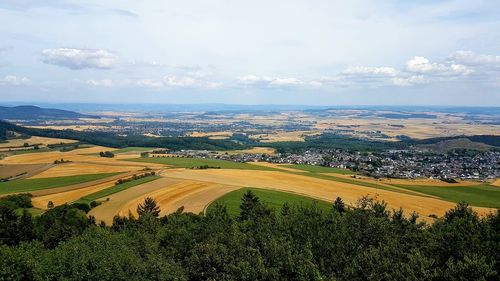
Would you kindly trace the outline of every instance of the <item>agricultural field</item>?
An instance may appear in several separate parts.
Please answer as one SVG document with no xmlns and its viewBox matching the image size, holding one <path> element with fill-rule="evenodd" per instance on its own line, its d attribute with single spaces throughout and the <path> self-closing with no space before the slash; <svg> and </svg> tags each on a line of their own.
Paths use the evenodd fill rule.
<svg viewBox="0 0 500 281">
<path fill-rule="evenodd" d="M 147 177 L 135 180 L 121 184 L 116 185 L 85 196 L 78 200 L 77 202 L 81 202 L 89 204 L 91 202 L 111 195 L 125 190 L 134 186 L 143 184 L 152 181 L 156 180 L 160 178 L 160 176 L 149 176 L 151 177 Z"/>
<path fill-rule="evenodd" d="M 463 201 L 475 206 L 495 208 L 500 208 L 500 187 L 484 184 L 483 184 L 482 185 L 466 186 L 452 186 L 454 187 L 435 186 L 402 185 L 396 185 L 402 188 L 427 194 L 441 198 L 448 201 L 457 203 Z"/>
<path fill-rule="evenodd" d="M 256 170 L 271 170 L 272 168 L 244 163 L 234 162 L 222 160 L 214 159 L 197 158 L 175 157 L 149 157 L 145 158 L 127 159 L 126 161 L 146 163 L 164 164 L 176 168 L 180 168 L 195 169 L 204 166 L 208 166 L 209 168 L 224 169 L 233 169 Z"/>
<path fill-rule="evenodd" d="M 100 174 L 82 175 L 74 176 L 58 177 L 48 178 L 28 179 L 24 179 L 4 182 L 0 182 L 0 194 L 21 193 L 45 189 L 62 187 L 71 185 L 76 184 L 84 183 L 90 181 L 101 179 L 115 175 L 111 173 L 107 173 L 105 174 Z"/>
<path fill-rule="evenodd" d="M 25 142 L 26 143 L 31 146 L 34 145 L 46 146 L 50 144 L 60 144 L 62 143 L 67 144 L 71 143 L 75 143 L 78 141 L 66 139 L 52 138 L 50 138 L 33 136 L 25 139 L 16 139 L 8 140 L 8 141 L 4 143 L 0 143 L 0 148 L 20 148 L 24 147 Z"/>
<path fill-rule="evenodd" d="M 313 165 L 298 164 L 296 165 L 284 165 L 282 166 L 286 167 L 299 170 L 306 171 L 314 173 L 323 173 L 342 174 L 346 174 L 351 175 L 356 173 L 347 169 L 334 168 L 330 167 L 317 166 Z"/>
<path fill-rule="evenodd" d="M 285 203 L 289 204 L 291 206 L 298 206 L 309 205 L 315 203 L 322 210 L 327 211 L 332 208 L 332 203 L 313 199 L 309 197 L 285 192 L 281 192 L 270 190 L 251 188 L 243 188 L 228 193 L 211 203 L 207 208 L 207 212 L 214 208 L 215 204 L 220 204 L 225 205 L 230 215 L 236 216 L 240 214 L 240 208 L 241 200 L 245 192 L 249 190 L 253 192 L 261 200 L 259 201 L 266 204 L 266 205 L 279 211 Z"/>
<path fill-rule="evenodd" d="M 120 149 L 98 146 L 91 146 L 66 152 L 56 151 L 40 151 L 27 154 L 10 155 L 0 161 L 0 172 L 6 174 L 10 168 L 10 175 L 22 173 L 26 170 L 30 170 L 23 179 L 0 183 L 0 194 L 20 192 L 31 192 L 34 196 L 32 200 L 36 210 L 43 211 L 50 201 L 56 206 L 64 203 L 100 201 L 103 203 L 90 211 L 90 215 L 109 224 L 115 215 L 136 215 L 136 206 L 147 197 L 152 197 L 158 202 L 162 215 L 173 212 L 182 207 L 187 212 L 202 213 L 214 202 L 225 202 L 233 215 L 237 208 L 241 193 L 247 188 L 252 188 L 262 200 L 277 208 L 284 202 L 295 203 L 306 203 L 317 199 L 319 207 L 329 207 L 336 197 L 341 197 L 347 205 L 354 206 L 359 198 L 367 196 L 386 201 L 390 209 L 404 208 L 407 214 L 417 211 L 425 221 L 431 215 L 441 216 L 457 202 L 464 200 L 469 201 L 480 214 L 487 214 L 497 207 L 500 201 L 495 186 L 470 182 L 460 182 L 454 185 L 436 180 L 416 180 L 374 179 L 360 176 L 348 170 L 306 165 L 275 164 L 262 162 L 242 163 L 214 159 L 170 157 L 156 157 L 140 158 L 141 152 L 153 150 L 145 147 L 131 147 Z M 147 172 L 155 171 L 157 175 L 118 185 L 114 184 L 116 180 Z M 273 149 L 262 147 L 239 151 L 249 153 L 274 153 Z M 116 157 L 108 158 L 99 156 L 100 151 L 112 151 Z M 61 164 L 54 164 L 54 160 L 61 160 L 69 161 Z"/>
</svg>

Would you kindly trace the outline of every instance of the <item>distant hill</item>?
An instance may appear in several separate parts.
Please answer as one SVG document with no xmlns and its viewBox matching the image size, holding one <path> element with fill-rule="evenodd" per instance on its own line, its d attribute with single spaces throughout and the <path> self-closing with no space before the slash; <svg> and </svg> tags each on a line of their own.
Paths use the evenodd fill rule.
<svg viewBox="0 0 500 281">
<path fill-rule="evenodd" d="M 79 113 L 71 111 L 49 108 L 42 108 L 35 106 L 28 105 L 24 106 L 7 107 L 0 106 L 0 119 L 11 120 L 28 120 L 65 119 L 88 118 L 100 118 L 97 116 L 93 116 Z"/>
<path fill-rule="evenodd" d="M 484 143 L 472 141 L 467 138 L 458 138 L 456 139 L 444 140 L 433 144 L 429 144 L 419 145 L 419 147 L 433 151 L 443 153 L 453 150 L 458 149 L 469 149 L 481 151 L 488 151 L 493 147 Z"/>
</svg>

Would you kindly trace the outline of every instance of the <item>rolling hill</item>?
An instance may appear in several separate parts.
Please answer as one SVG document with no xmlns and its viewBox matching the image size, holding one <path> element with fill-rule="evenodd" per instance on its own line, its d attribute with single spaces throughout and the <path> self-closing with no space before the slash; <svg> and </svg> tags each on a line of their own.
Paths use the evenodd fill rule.
<svg viewBox="0 0 500 281">
<path fill-rule="evenodd" d="M 9 107 L 0 106 L 0 119 L 13 120 L 28 120 L 65 119 L 88 118 L 100 118 L 97 116 L 93 116 L 65 110 L 49 108 L 43 108 L 35 106 L 29 105 L 25 105 L 21 106 Z"/>
</svg>

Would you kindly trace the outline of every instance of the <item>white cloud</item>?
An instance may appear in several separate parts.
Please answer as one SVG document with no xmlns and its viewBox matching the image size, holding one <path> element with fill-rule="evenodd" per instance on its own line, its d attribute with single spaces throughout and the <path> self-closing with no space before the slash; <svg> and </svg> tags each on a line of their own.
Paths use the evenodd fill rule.
<svg viewBox="0 0 500 281">
<path fill-rule="evenodd" d="M 2 79 L 0 79 L 0 84 L 3 85 L 9 85 L 16 86 L 27 85 L 31 84 L 31 80 L 29 78 L 25 77 L 20 77 L 12 75 L 7 75 L 9 76 L 6 76 Z"/>
<path fill-rule="evenodd" d="M 261 77 L 254 75 L 244 75 L 246 76 L 241 76 L 237 77 L 237 79 L 241 84 L 250 85 L 273 86 L 291 86 L 303 84 L 303 82 L 297 78 L 293 77 L 277 77 L 273 78 L 265 76 L 266 77 Z"/>
<path fill-rule="evenodd" d="M 237 79 L 240 83 L 247 84 L 255 84 L 264 82 L 268 82 L 272 79 L 261 77 L 263 78 L 253 75 L 244 75 L 246 76 L 241 76 L 237 77 Z"/>
<path fill-rule="evenodd" d="M 395 76 L 398 72 L 397 70 L 391 67 L 376 67 L 358 66 L 354 66 L 356 67 L 351 67 L 342 72 L 344 73 L 342 74 L 353 75 L 371 75 L 390 76 Z"/>
<path fill-rule="evenodd" d="M 224 84 L 221 82 L 207 82 L 205 86 L 208 89 L 218 89 L 222 88 Z"/>
<path fill-rule="evenodd" d="M 135 81 L 135 85 L 140 87 L 153 88 L 160 88 L 164 86 L 165 85 L 161 82 L 163 81 L 152 79 L 142 79 Z"/>
<path fill-rule="evenodd" d="M 296 78 L 291 77 L 287 78 L 282 78 L 278 77 L 271 80 L 270 85 L 282 86 L 297 85 L 301 84 L 302 82 Z"/>
<path fill-rule="evenodd" d="M 59 48 L 55 49 L 46 49 L 42 51 L 42 61 L 45 63 L 64 67 L 75 70 L 84 69 L 110 69 L 115 67 L 118 63 L 118 59 L 112 52 L 102 49 L 88 49 L 66 48 Z"/>
<path fill-rule="evenodd" d="M 413 76 L 405 77 L 396 77 L 391 80 L 394 85 L 399 86 L 411 86 L 421 84 L 425 84 L 430 82 L 422 75 L 411 75 Z"/>
<path fill-rule="evenodd" d="M 473 52 L 469 51 L 457 51 L 449 57 L 450 60 L 457 63 L 469 66 L 490 67 L 500 69 L 500 56 L 496 55 L 491 55 L 477 54 Z"/>
<path fill-rule="evenodd" d="M 409 60 L 406 65 L 406 70 L 409 72 L 424 74 L 428 74 L 448 76 L 465 75 L 472 73 L 472 70 L 465 65 L 452 63 L 450 64 L 438 63 L 434 63 L 430 62 L 427 58 L 419 56 L 415 56 L 414 58 Z"/>
<path fill-rule="evenodd" d="M 192 77 L 187 76 L 183 77 L 178 77 L 174 75 L 175 76 L 165 76 L 163 80 L 165 84 L 165 85 L 175 87 L 187 87 L 195 85 L 197 82 L 197 80 Z"/>
<path fill-rule="evenodd" d="M 91 79 L 86 81 L 87 84 L 96 87 L 104 87 L 108 88 L 116 86 L 116 84 L 113 80 L 107 79 L 95 80 Z"/>
</svg>

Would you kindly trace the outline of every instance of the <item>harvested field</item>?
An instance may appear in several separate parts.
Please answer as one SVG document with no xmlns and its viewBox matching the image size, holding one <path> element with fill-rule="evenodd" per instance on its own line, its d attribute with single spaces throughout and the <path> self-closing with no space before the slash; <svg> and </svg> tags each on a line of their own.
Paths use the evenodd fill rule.
<svg viewBox="0 0 500 281">
<path fill-rule="evenodd" d="M 475 181 L 462 181 L 460 180 L 456 183 L 449 183 L 436 179 L 382 179 L 382 182 L 389 184 L 402 185 L 407 185 L 430 186 L 452 187 L 461 186 L 470 186 L 479 185 L 482 183 Z"/>
<path fill-rule="evenodd" d="M 140 170 L 143 169 L 143 166 L 118 166 L 106 164 L 96 163 L 65 163 L 61 164 L 55 165 L 51 168 L 33 176 L 30 178 L 40 178 L 55 177 L 68 176 L 88 174 L 109 173 L 120 173 Z M 43 164 L 35 164 L 38 165 L 45 165 Z"/>
<path fill-rule="evenodd" d="M 367 195 L 387 202 L 389 208 L 399 209 L 400 207 L 404 208 L 406 212 L 416 212 L 423 216 L 428 216 L 432 214 L 441 216 L 448 210 L 454 207 L 454 203 L 434 198 L 401 193 L 361 186 L 353 184 L 338 182 L 315 178 L 294 174 L 272 171 L 225 170 L 173 170 L 168 173 L 169 177 L 188 180 L 209 181 L 215 183 L 245 187 L 250 186 L 258 188 L 271 189 L 293 193 L 331 202 L 338 196 L 342 197 L 345 202 L 350 205 L 354 205 L 359 198 Z M 482 214 L 486 214 L 494 210 L 493 209 L 476 207 L 475 210 Z"/>
<path fill-rule="evenodd" d="M 32 193 L 34 196 L 39 195 L 60 192 L 65 190 L 71 186 L 88 185 L 105 178 L 113 176 L 115 174 L 96 174 L 92 175 L 84 175 L 61 177 L 34 179 L 23 179 L 5 182 L 0 182 L 0 194 L 4 194 L 28 192 Z"/>
<path fill-rule="evenodd" d="M 9 140 L 5 143 L 0 143 L 0 148 L 9 147 L 23 147 L 24 143 L 28 143 L 30 145 L 39 144 L 44 145 L 66 143 L 75 143 L 78 141 L 67 139 L 52 138 L 40 137 L 33 136 L 27 139 L 15 139 Z"/>
<path fill-rule="evenodd" d="M 160 179 L 150 182 L 132 187 L 121 192 L 112 195 L 108 197 L 110 200 L 95 208 L 90 211 L 88 215 L 92 215 L 96 217 L 97 221 L 104 221 L 108 225 L 112 223 L 113 217 L 121 211 L 124 205 L 133 200 L 139 197 L 144 198 L 146 194 L 165 188 L 173 184 L 180 182 L 181 181 L 177 179 L 165 178 L 160 178 Z"/>
<path fill-rule="evenodd" d="M 146 177 L 120 184 L 101 190 L 91 194 L 89 194 L 79 199 L 80 200 L 77 201 L 90 203 L 92 201 L 97 200 L 101 198 L 107 197 L 115 193 L 120 192 L 134 186 L 142 184 L 159 179 L 161 177 L 159 176 L 149 176 L 147 177 Z"/>
<path fill-rule="evenodd" d="M 38 190 L 31 192 L 34 196 L 41 196 L 74 190 L 85 188 L 100 184 L 106 183 L 110 183 L 114 184 L 118 179 L 130 177 L 134 175 L 143 173 L 143 171 L 135 171 L 133 172 L 117 174 L 108 174 L 108 177 L 102 178 L 96 180 L 85 182 L 53 188 L 49 188 L 41 190 Z M 91 175 L 82 175 L 79 177 L 86 177 Z M 32 179 L 35 180 L 46 180 L 46 178 L 41 179 Z"/>
<path fill-rule="evenodd" d="M 54 164 L 14 164 L 10 165 L 0 165 L 0 179 L 11 178 L 9 179 L 14 179 L 27 178 L 38 174 L 52 167 Z"/>
<path fill-rule="evenodd" d="M 209 203 L 229 192 L 239 189 L 239 187 L 214 183 L 198 181 L 181 181 L 181 182 L 173 184 L 167 187 L 144 195 L 128 202 L 123 206 L 119 213 L 120 216 L 126 216 L 130 213 L 137 217 L 137 206 L 144 201 L 145 197 L 150 197 L 156 200 L 161 209 L 160 215 L 165 215 L 176 211 L 178 208 L 183 207 L 185 212 L 189 212 L 198 213 L 203 212 Z"/>
<path fill-rule="evenodd" d="M 115 184 L 116 178 L 115 179 L 103 181 L 102 183 L 88 185 L 87 187 L 80 188 L 51 194 L 35 197 L 32 200 L 34 207 L 42 209 L 46 209 L 49 201 L 53 202 L 55 206 L 61 205 L 65 203 L 70 203 L 76 201 L 81 198 L 87 196 L 93 195 L 113 187 L 118 187 Z M 134 180 L 125 184 L 119 185 L 125 189 L 127 184 L 129 186 L 137 185 Z M 139 183 L 154 180 L 154 178 L 142 178 Z M 71 189 L 71 187 L 67 188 Z"/>
<path fill-rule="evenodd" d="M 75 201 L 84 196 L 94 193 L 112 186 L 115 183 L 107 181 L 100 184 L 90 185 L 90 186 L 64 192 L 60 192 L 41 196 L 33 197 L 32 199 L 33 207 L 41 209 L 47 209 L 47 205 L 49 201 L 53 202 L 55 206 L 57 206 Z"/>
<path fill-rule="evenodd" d="M 500 179 L 496 179 L 492 184 L 492 185 L 500 187 Z"/>
<path fill-rule="evenodd" d="M 146 164 L 142 164 L 123 161 L 119 161 L 121 159 L 101 157 L 95 154 L 101 151 L 108 151 L 113 149 L 104 147 L 96 146 L 88 148 L 74 150 L 66 152 L 55 151 L 24 154 L 10 156 L 0 161 L 0 164 L 24 164 L 29 163 L 33 164 L 48 163 L 52 163 L 56 160 L 62 159 L 71 161 L 75 163 L 79 163 L 81 162 L 85 163 L 100 164 L 116 166 L 130 166 L 135 167 L 140 166 L 144 167 L 147 166 L 153 168 L 157 167 L 161 168 L 163 166 L 154 163 Z M 135 156 L 125 156 L 128 157 L 137 157 Z"/>
<path fill-rule="evenodd" d="M 241 150 L 232 150 L 221 152 L 221 154 L 222 154 L 226 153 L 231 155 L 236 154 L 267 154 L 272 155 L 276 154 L 276 150 L 274 148 L 266 147 L 253 147 L 253 148 Z"/>
<path fill-rule="evenodd" d="M 298 172 L 305 172 L 307 171 L 294 169 L 287 167 L 289 165 L 284 164 L 280 164 L 265 162 L 248 162 L 248 164 L 266 167 L 274 169 L 297 173 Z"/>
<path fill-rule="evenodd" d="M 136 162 L 150 163 L 163 164 L 178 168 L 193 168 L 195 169 L 201 166 L 208 166 L 209 168 L 232 169 L 260 170 L 270 170 L 271 168 L 244 163 L 228 161 L 216 159 L 202 158 L 173 157 L 148 157 L 146 158 L 127 159 L 127 161 Z"/>
<path fill-rule="evenodd" d="M 356 173 L 350 170 L 337 168 L 327 167 L 316 165 L 297 164 L 295 165 L 284 165 L 284 167 L 290 168 L 296 170 L 309 171 L 307 172 L 320 173 L 336 175 L 341 174 L 345 175 L 349 175 L 356 174 Z"/>
</svg>

